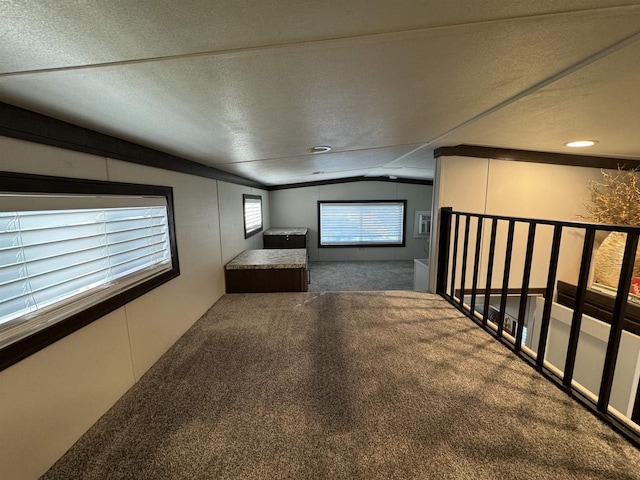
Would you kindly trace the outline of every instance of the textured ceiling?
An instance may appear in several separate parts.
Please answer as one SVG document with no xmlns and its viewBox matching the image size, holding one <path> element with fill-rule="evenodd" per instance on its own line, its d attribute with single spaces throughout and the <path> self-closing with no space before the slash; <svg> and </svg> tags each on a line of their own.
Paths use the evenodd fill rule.
<svg viewBox="0 0 640 480">
<path fill-rule="evenodd" d="M 200 0 L 175 2 L 155 0 L 62 2 L 5 1 L 0 4 L 0 100 L 268 184 L 284 184 L 364 175 L 432 179 L 434 147 L 464 143 L 567 153 L 566 141 L 584 138 L 599 139 L 597 147 L 578 153 L 640 157 L 640 92 L 640 3 L 607 1 L 416 1 L 356 0 L 335 2 L 231 1 L 225 3 Z M 332 145 L 330 154 L 311 155 L 306 150 L 313 145 Z"/>
</svg>

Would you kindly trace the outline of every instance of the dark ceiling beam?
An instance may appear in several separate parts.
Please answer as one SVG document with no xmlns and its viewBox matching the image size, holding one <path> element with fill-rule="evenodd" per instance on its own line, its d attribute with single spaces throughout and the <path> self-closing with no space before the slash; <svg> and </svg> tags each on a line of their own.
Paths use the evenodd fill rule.
<svg viewBox="0 0 640 480">
<path fill-rule="evenodd" d="M 391 179 L 387 177 L 372 177 L 358 176 L 356 177 L 351 177 L 335 179 L 306 182 L 280 185 L 273 185 L 268 187 L 270 191 L 299 188 L 346 183 L 368 181 L 399 183 L 423 185 L 433 185 L 433 180 L 405 179 L 400 178 L 396 179 Z"/>
<path fill-rule="evenodd" d="M 451 147 L 443 147 L 439 148 L 434 151 L 434 157 L 458 156 L 518 161 L 551 164 L 608 169 L 614 169 L 619 168 L 629 170 L 640 167 L 640 160 L 634 159 L 557 153 L 523 150 L 467 145 L 463 145 L 465 144 Z"/>
<path fill-rule="evenodd" d="M 0 102 L 0 135 L 71 150 L 102 156 L 133 163 L 227 182 L 267 190 L 268 187 L 258 182 L 222 171 L 199 163 L 143 146 L 50 117 L 5 103 Z"/>
</svg>

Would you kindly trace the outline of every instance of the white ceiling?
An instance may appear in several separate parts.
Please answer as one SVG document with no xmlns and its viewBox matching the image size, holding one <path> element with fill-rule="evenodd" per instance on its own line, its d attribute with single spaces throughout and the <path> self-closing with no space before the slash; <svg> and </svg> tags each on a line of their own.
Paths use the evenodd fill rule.
<svg viewBox="0 0 640 480">
<path fill-rule="evenodd" d="M 565 142 L 583 138 L 600 140 L 596 147 L 576 153 L 640 158 L 640 2 L 601 0 L 474 1 L 354 0 L 311 2 L 244 0 L 227 1 L 107 0 L 27 2 L 6 0 L 0 4 L 0 100 L 268 184 L 276 185 L 366 175 L 426 179 L 433 178 L 433 148 L 461 143 L 568 153 Z M 306 149 L 316 145 L 331 145 L 332 153 L 312 155 Z"/>
</svg>

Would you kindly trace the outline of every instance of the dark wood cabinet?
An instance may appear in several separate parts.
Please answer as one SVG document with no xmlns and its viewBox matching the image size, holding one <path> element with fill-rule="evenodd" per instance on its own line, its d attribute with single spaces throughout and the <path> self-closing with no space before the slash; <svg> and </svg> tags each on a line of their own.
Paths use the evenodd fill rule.
<svg viewBox="0 0 640 480">
<path fill-rule="evenodd" d="M 292 249 L 307 248 L 307 234 L 308 230 L 305 228 L 274 228 L 264 232 L 263 236 L 264 248 L 267 249 Z"/>
<path fill-rule="evenodd" d="M 287 292 L 308 292 L 308 265 L 306 249 L 266 249 L 264 250 L 246 250 L 225 265 L 225 280 L 227 293 Z"/>
<path fill-rule="evenodd" d="M 226 289 L 227 293 L 246 293 L 269 292 L 308 292 L 307 271 L 304 267 L 296 269 L 273 269 L 251 270 L 225 270 Z"/>
</svg>

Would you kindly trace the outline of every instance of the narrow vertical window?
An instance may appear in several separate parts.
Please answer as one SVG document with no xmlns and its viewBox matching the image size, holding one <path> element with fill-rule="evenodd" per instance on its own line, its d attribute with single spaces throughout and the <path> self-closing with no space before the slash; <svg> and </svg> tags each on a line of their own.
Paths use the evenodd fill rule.
<svg viewBox="0 0 640 480">
<path fill-rule="evenodd" d="M 262 211 L 262 197 L 258 195 L 252 195 L 244 194 L 243 197 L 244 224 L 245 238 L 248 238 L 263 230 Z"/>
</svg>

